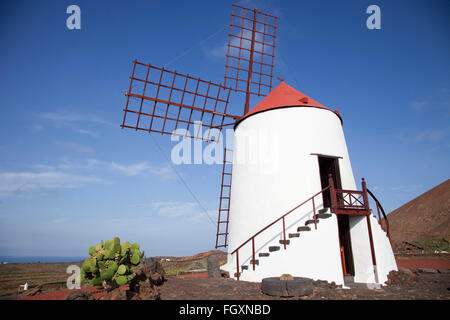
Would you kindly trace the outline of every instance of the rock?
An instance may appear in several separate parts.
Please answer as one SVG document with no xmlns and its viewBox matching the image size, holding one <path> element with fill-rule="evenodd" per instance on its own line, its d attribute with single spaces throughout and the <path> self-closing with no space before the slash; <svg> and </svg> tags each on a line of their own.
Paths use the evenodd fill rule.
<svg viewBox="0 0 450 320">
<path fill-rule="evenodd" d="M 315 280 L 317 281 L 313 281 L 313 287 L 317 288 L 328 289 L 334 289 L 338 288 L 338 287 L 334 281 L 330 283 L 328 281 L 322 280 Z"/>
<path fill-rule="evenodd" d="M 166 275 L 165 271 L 162 265 L 159 260 L 155 259 L 156 258 L 152 258 L 147 260 L 146 265 L 149 269 L 150 274 L 157 273 L 163 278 L 161 279 L 165 279 L 165 275 Z"/>
<path fill-rule="evenodd" d="M 121 288 L 117 288 L 109 292 L 105 295 L 99 298 L 99 300 L 127 300 L 127 296 L 126 291 L 119 289 Z"/>
<path fill-rule="evenodd" d="M 220 267 L 219 258 L 216 254 L 211 254 L 213 255 L 209 255 L 207 259 L 207 263 L 208 277 L 211 278 L 219 278 L 221 277 L 221 273 L 219 267 Z"/>
<path fill-rule="evenodd" d="M 416 280 L 412 272 L 410 273 L 399 270 L 400 271 L 390 271 L 388 275 L 388 280 L 384 283 L 387 285 L 397 285 L 412 284 L 416 282 Z"/>
<path fill-rule="evenodd" d="M 412 268 L 409 269 L 412 273 L 417 274 L 419 273 L 418 269 Z"/>
<path fill-rule="evenodd" d="M 22 293 L 21 292 L 21 297 L 23 297 L 34 296 L 40 294 L 42 290 L 42 286 L 40 285 L 33 288 L 27 290 Z"/>
<path fill-rule="evenodd" d="M 314 286 L 318 288 L 328 288 L 328 282 L 324 280 L 317 280 L 315 281 L 314 282 Z"/>
<path fill-rule="evenodd" d="M 437 273 L 437 270 L 428 268 L 420 268 L 417 270 L 421 273 L 425 273 L 432 274 Z"/>
<path fill-rule="evenodd" d="M 81 290 L 71 290 L 66 296 L 64 299 L 65 300 L 94 300 L 94 299 L 91 293 Z"/>
<path fill-rule="evenodd" d="M 335 289 L 338 288 L 338 287 L 334 281 L 333 280 L 330 284 L 329 282 L 329 288 Z"/>
<path fill-rule="evenodd" d="M 150 276 L 151 281 L 156 285 L 160 285 L 164 282 L 164 278 L 161 274 L 157 273 L 152 273 Z"/>
<path fill-rule="evenodd" d="M 224 270 L 220 270 L 221 276 L 223 278 L 230 278 L 230 276 L 229 272 Z"/>
<path fill-rule="evenodd" d="M 402 267 L 398 267 L 398 271 L 405 273 L 411 276 L 414 276 L 414 274 L 410 269 Z"/>
<path fill-rule="evenodd" d="M 160 294 L 157 288 L 151 283 L 150 279 L 147 279 L 143 281 L 140 281 L 133 286 L 133 290 L 129 290 L 131 291 L 133 296 L 132 300 L 159 300 L 160 298 Z"/>
<path fill-rule="evenodd" d="M 102 283 L 103 288 L 107 290 L 108 292 L 113 290 L 119 287 L 115 280 L 104 280 Z"/>
<path fill-rule="evenodd" d="M 162 283 L 164 280 L 163 276 L 157 272 L 151 273 L 152 267 L 149 267 L 143 264 L 142 263 L 136 271 L 135 270 L 136 276 L 131 280 L 129 288 L 131 292 L 127 293 L 129 298 L 135 300 L 154 300 L 159 299 L 160 295 L 158 290 L 155 286 L 159 283 Z M 157 268 L 153 268 L 153 270 L 157 270 Z"/>
<path fill-rule="evenodd" d="M 297 296 L 299 297 L 311 295 L 313 292 L 313 280 L 308 278 L 296 277 L 292 280 L 282 280 L 278 277 L 272 277 L 263 279 L 261 285 L 261 289 L 263 293 L 268 295 L 280 297 L 292 297 Z"/>
</svg>

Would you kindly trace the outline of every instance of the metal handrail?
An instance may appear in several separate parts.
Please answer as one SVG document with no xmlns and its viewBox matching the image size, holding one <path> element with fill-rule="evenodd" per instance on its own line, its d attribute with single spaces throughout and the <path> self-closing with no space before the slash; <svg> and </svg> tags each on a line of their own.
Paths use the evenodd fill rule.
<svg viewBox="0 0 450 320">
<path fill-rule="evenodd" d="M 391 240 L 390 234 L 389 223 L 387 217 L 383 208 L 381 204 L 372 192 L 368 189 L 367 190 L 368 194 L 372 197 L 376 204 L 378 214 L 379 222 L 382 228 L 383 228 L 381 216 L 380 218 L 380 209 L 383 216 L 384 220 L 386 224 L 386 232 L 390 242 Z"/>
<path fill-rule="evenodd" d="M 283 221 L 283 237 L 284 249 L 286 249 L 286 238 L 285 221 L 285 217 L 306 203 L 312 200 L 313 206 L 313 213 L 314 219 L 315 229 L 317 229 L 317 225 L 315 205 L 314 198 L 320 194 L 331 188 L 329 184 L 329 186 L 320 191 L 309 198 L 277 219 L 265 227 L 260 230 L 243 243 L 233 251 L 230 253 L 232 254 L 236 253 L 237 271 L 237 280 L 239 280 L 240 273 L 239 270 L 239 261 L 238 250 L 240 249 L 249 242 L 252 241 L 252 258 L 253 270 L 255 270 L 255 246 L 254 241 L 255 237 L 273 225 L 281 220 Z"/>
</svg>

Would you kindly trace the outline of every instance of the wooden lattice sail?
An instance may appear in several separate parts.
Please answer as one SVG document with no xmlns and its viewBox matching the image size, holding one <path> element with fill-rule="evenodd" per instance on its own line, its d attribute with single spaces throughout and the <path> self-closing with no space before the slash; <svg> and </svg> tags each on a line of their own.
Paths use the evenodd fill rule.
<svg viewBox="0 0 450 320">
<path fill-rule="evenodd" d="M 168 70 L 164 68 L 142 63 L 134 60 L 129 89 L 126 93 L 127 98 L 121 127 L 163 134 L 182 135 L 197 139 L 208 141 L 217 140 L 211 136 L 211 130 L 207 130 L 203 135 L 199 125 L 194 133 L 193 128 L 198 122 L 203 128 L 220 130 L 223 126 L 235 122 L 240 116 L 233 115 L 227 112 L 231 90 L 222 85 L 191 76 Z M 184 129 L 182 134 L 179 129 Z"/>
</svg>

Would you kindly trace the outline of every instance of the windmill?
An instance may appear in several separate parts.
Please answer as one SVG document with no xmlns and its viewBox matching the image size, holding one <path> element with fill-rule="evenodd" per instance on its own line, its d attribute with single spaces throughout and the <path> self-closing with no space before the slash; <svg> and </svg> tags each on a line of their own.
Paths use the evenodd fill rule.
<svg viewBox="0 0 450 320">
<path fill-rule="evenodd" d="M 210 134 L 211 130 L 220 130 L 227 126 L 234 126 L 234 150 L 225 149 L 224 155 L 216 237 L 216 248 L 226 247 L 228 251 L 228 263 L 222 267 L 238 280 L 260 281 L 268 276 L 279 276 L 284 273 L 331 281 L 341 284 L 352 282 L 384 283 L 389 272 L 397 269 L 389 238 L 389 225 L 382 206 L 362 180 L 361 189 L 357 191 L 342 127 L 342 118 L 337 110 L 332 110 L 286 84 L 283 80 L 272 90 L 277 16 L 233 4 L 227 50 L 224 81 L 223 85 L 134 60 L 121 127 L 153 133 L 185 136 L 209 142 L 216 141 L 220 138 Z M 245 101 L 240 114 L 229 113 L 230 93 L 235 94 L 245 94 Z M 375 219 L 369 201 L 369 196 L 374 199 L 379 219 Z M 251 96 L 265 97 L 250 110 Z M 201 128 L 209 129 L 207 135 L 202 134 Z M 189 129 L 194 129 L 193 135 L 189 134 Z"/>
</svg>

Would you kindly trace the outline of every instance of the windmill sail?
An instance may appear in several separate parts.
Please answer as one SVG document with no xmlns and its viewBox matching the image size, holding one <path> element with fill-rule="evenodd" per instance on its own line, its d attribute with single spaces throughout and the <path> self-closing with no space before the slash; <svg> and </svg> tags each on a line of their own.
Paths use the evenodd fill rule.
<svg viewBox="0 0 450 320">
<path fill-rule="evenodd" d="M 218 141 L 218 133 L 223 126 L 235 123 L 241 116 L 235 116 L 227 113 L 230 93 L 230 89 L 225 86 L 166 69 L 135 61 L 133 63 L 133 69 L 129 89 L 126 93 L 127 98 L 122 126 L 120 127 L 157 133 L 184 136 L 207 141 Z M 217 129 L 216 134 L 207 129 Z M 206 132 L 202 132 L 201 128 L 206 128 Z"/>
<path fill-rule="evenodd" d="M 250 95 L 265 96 L 272 90 L 273 69 L 275 54 L 275 45 L 277 17 L 266 13 L 261 12 L 256 9 L 249 9 L 238 5 L 232 4 L 232 11 L 228 44 L 226 57 L 225 78 L 225 86 L 229 85 L 234 91 L 246 93 L 246 101 L 244 114 L 248 112 Z"/>
</svg>

